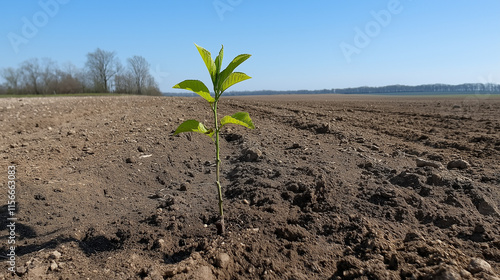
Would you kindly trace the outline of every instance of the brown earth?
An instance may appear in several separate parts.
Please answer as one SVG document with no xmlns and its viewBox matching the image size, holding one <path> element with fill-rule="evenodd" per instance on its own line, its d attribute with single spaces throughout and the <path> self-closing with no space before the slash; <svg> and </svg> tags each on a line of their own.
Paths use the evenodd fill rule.
<svg viewBox="0 0 500 280">
<path fill-rule="evenodd" d="M 356 279 L 499 279 L 500 263 L 500 97 L 391 97 L 319 95 L 315 96 L 252 97 L 224 99 L 220 111 L 229 114 L 239 111 L 249 111 L 256 125 L 255 131 L 232 126 L 222 134 L 223 184 L 227 232 L 223 237 L 216 234 L 217 208 L 213 143 L 201 134 L 171 136 L 177 125 L 188 119 L 210 120 L 209 108 L 201 98 L 141 97 L 85 97 L 0 99 L 0 105 L 1 196 L 1 262 L 0 279 Z M 8 242 L 8 166 L 16 166 L 15 273 L 10 273 L 6 257 L 10 250 Z"/>
</svg>

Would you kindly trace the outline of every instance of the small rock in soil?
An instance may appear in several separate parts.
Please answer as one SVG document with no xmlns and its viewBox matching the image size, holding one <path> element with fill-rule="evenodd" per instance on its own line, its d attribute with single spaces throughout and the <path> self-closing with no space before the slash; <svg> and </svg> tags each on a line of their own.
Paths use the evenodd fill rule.
<svg viewBox="0 0 500 280">
<path fill-rule="evenodd" d="M 53 259 L 50 265 L 50 270 L 52 271 L 56 271 L 54 270 L 58 269 L 58 265 L 57 264 Z"/>
<path fill-rule="evenodd" d="M 470 165 L 467 161 L 463 160 L 452 160 L 454 161 L 450 161 L 447 165 L 447 168 L 450 169 L 466 169 L 470 167 Z"/>
<path fill-rule="evenodd" d="M 160 249 L 161 250 L 166 248 L 166 243 L 164 239 L 158 239 L 154 241 L 153 247 L 156 248 Z"/>
<path fill-rule="evenodd" d="M 59 251 L 56 250 L 56 251 L 51 252 L 48 257 L 50 259 L 55 259 L 55 260 L 59 259 L 62 255 Z"/>
<path fill-rule="evenodd" d="M 471 273 L 475 274 L 483 272 L 490 274 L 493 273 L 492 268 L 490 264 L 484 260 L 479 258 L 472 258 L 467 268 Z"/>
<path fill-rule="evenodd" d="M 215 261 L 216 261 L 216 265 L 221 268 L 226 268 L 229 264 L 231 260 L 230 256 L 226 253 L 220 253 L 217 257 Z"/>
</svg>

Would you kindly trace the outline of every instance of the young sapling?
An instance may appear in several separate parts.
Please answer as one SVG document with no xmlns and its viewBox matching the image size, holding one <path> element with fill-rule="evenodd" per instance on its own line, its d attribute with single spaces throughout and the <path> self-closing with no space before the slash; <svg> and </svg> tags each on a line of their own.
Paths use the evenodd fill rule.
<svg viewBox="0 0 500 280">
<path fill-rule="evenodd" d="M 246 54 L 241 54 L 235 57 L 229 65 L 225 69 L 221 71 L 221 67 L 223 58 L 223 45 L 218 56 L 213 60 L 209 51 L 195 44 L 209 72 L 212 81 L 214 93 L 212 97 L 209 90 L 205 84 L 198 80 L 186 80 L 180 83 L 176 84 L 173 88 L 189 90 L 196 93 L 203 98 L 209 103 L 213 116 L 213 127 L 208 128 L 202 123 L 193 119 L 185 121 L 178 126 L 173 135 L 186 132 L 197 132 L 209 136 L 213 141 L 215 145 L 215 153 L 216 171 L 215 176 L 218 195 L 218 202 L 220 218 L 217 224 L 217 230 L 218 234 L 223 234 L 225 230 L 224 220 L 222 188 L 220 182 L 220 167 L 221 163 L 220 156 L 220 144 L 219 137 L 221 129 L 227 124 L 234 124 L 243 126 L 252 129 L 256 128 L 247 112 L 238 112 L 230 116 L 226 115 L 218 121 L 218 105 L 221 95 L 230 87 L 240 82 L 252 78 L 241 72 L 234 72 L 235 68 L 248 59 L 252 55 Z"/>
</svg>

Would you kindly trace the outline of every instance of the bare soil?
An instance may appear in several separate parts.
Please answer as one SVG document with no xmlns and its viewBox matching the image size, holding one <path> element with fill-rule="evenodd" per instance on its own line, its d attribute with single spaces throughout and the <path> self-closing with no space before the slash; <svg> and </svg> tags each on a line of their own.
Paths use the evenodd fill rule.
<svg viewBox="0 0 500 280">
<path fill-rule="evenodd" d="M 222 134 L 222 165 L 226 235 L 217 236 L 215 223 L 218 219 L 213 142 L 201 134 L 171 135 L 177 125 L 186 119 L 211 120 L 208 105 L 200 98 L 128 97 L 13 98 L 0 100 L 1 212 L 0 218 L 1 254 L 0 279 L 362 279 L 499 279 L 500 265 L 500 97 L 395 97 L 320 95 L 230 98 L 222 101 L 220 111 L 228 114 L 248 110 L 256 125 L 255 131 L 232 126 Z M 10 273 L 7 255 L 10 251 L 8 224 L 8 166 L 16 167 L 15 273 Z"/>
</svg>

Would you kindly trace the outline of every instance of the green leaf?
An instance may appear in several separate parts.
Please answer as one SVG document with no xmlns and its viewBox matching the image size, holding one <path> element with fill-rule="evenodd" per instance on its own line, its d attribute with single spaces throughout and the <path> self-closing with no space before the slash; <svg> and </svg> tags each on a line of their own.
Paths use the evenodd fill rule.
<svg viewBox="0 0 500 280">
<path fill-rule="evenodd" d="M 241 54 L 237 56 L 236 56 L 228 66 L 220 73 L 218 81 L 218 86 L 221 86 L 232 72 L 242 63 L 252 56 L 249 54 Z"/>
<path fill-rule="evenodd" d="M 221 92 L 223 92 L 227 89 L 235 84 L 240 82 L 252 78 L 250 77 L 244 73 L 238 72 L 233 72 L 235 73 L 231 73 L 222 84 L 221 87 Z"/>
<path fill-rule="evenodd" d="M 174 135 L 176 135 L 180 133 L 189 132 L 195 132 L 204 134 L 209 136 L 212 137 L 213 133 L 214 133 L 212 129 L 208 129 L 200 122 L 196 120 L 186 120 L 188 121 L 184 121 L 181 125 L 180 124 L 174 133 Z"/>
<path fill-rule="evenodd" d="M 221 70 L 221 66 L 223 58 L 223 44 L 222 46 L 218 56 L 216 57 L 215 61 L 216 71 L 216 75 L 218 75 L 219 74 Z"/>
<path fill-rule="evenodd" d="M 210 103 L 216 102 L 215 101 L 215 99 L 211 96 L 209 91 L 205 84 L 202 82 L 198 80 L 186 80 L 176 85 L 172 88 L 175 88 L 189 90 L 196 93 L 206 100 Z"/>
<path fill-rule="evenodd" d="M 216 73 L 216 67 L 214 62 L 211 56 L 211 53 L 202 47 L 195 44 L 195 45 L 199 52 L 209 72 L 213 83 L 215 83 Z"/>
<path fill-rule="evenodd" d="M 225 125 L 226 124 L 234 124 L 241 125 L 248 128 L 252 129 L 256 128 L 255 127 L 248 113 L 246 112 L 238 112 L 231 116 L 226 116 L 221 119 L 221 127 Z"/>
</svg>

